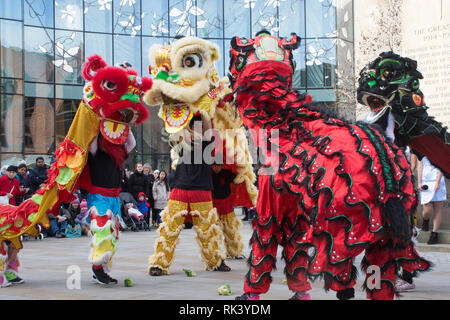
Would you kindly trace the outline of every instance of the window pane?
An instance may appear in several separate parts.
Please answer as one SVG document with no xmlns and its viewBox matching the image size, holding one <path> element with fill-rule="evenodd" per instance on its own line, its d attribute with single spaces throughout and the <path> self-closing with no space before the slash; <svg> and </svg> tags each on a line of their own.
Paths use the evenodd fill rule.
<svg viewBox="0 0 450 320">
<path fill-rule="evenodd" d="M 1 90 L 0 93 L 19 94 L 23 94 L 23 80 L 11 79 L 1 79 L 0 86 Z"/>
<path fill-rule="evenodd" d="M 141 35 L 141 18 L 140 1 L 132 0 L 114 0 L 114 33 L 123 34 L 127 34 L 132 36 Z"/>
<path fill-rule="evenodd" d="M 306 42 L 307 58 L 306 64 L 307 66 L 307 84 L 308 88 L 335 87 L 336 51 L 336 39 L 331 40 L 327 40 L 309 40 Z"/>
<path fill-rule="evenodd" d="M 220 78 L 224 76 L 224 67 L 225 63 L 224 56 L 223 41 L 221 40 L 216 40 L 210 39 L 209 41 L 213 42 L 214 43 L 218 46 L 220 51 L 219 50 L 220 59 L 217 61 L 215 63 L 216 70 L 218 71 Z"/>
<path fill-rule="evenodd" d="M 170 149 L 168 142 L 168 135 L 164 128 L 163 121 L 158 117 L 159 107 L 149 107 L 149 118 L 142 124 L 143 132 L 143 149 L 140 151 L 147 155 L 146 158 L 146 162 L 149 162 L 152 166 L 153 170 L 154 169 L 158 168 L 158 163 L 156 157 L 162 155 L 166 155 L 169 159 Z"/>
<path fill-rule="evenodd" d="M 112 0 L 105 0 L 99 1 L 85 0 L 84 2 L 85 10 L 84 8 L 85 26 L 85 31 L 105 32 L 112 33 Z"/>
<path fill-rule="evenodd" d="M 168 13 L 168 0 L 154 0 L 152 1 L 142 1 L 142 12 L 143 16 L 142 21 L 142 34 L 146 35 L 159 36 L 169 36 Z"/>
<path fill-rule="evenodd" d="M 197 10 L 192 12 L 195 12 L 197 16 L 197 36 L 204 38 L 219 38 L 223 37 L 223 0 L 197 0 Z"/>
<path fill-rule="evenodd" d="M 126 61 L 132 65 L 132 69 L 138 70 L 138 74 L 142 74 L 141 71 L 141 52 L 140 39 L 139 37 L 123 36 L 115 36 L 114 39 L 114 64 L 120 63 Z"/>
<path fill-rule="evenodd" d="M 12 0 L 1 0 L 0 3 L 0 16 L 1 18 L 5 18 L 21 20 L 22 18 L 22 1 Z"/>
<path fill-rule="evenodd" d="M 321 1 L 317 0 L 310 1 L 306 1 L 306 37 L 327 37 L 336 35 L 336 7 L 333 0 L 325 0 Z"/>
<path fill-rule="evenodd" d="M 254 1 L 254 6 L 251 11 L 252 15 L 252 36 L 263 29 L 270 31 L 272 35 L 278 36 L 279 27 L 278 26 L 277 9 L 277 5 L 279 5 L 279 1 L 275 0 L 269 0 L 265 1 Z"/>
<path fill-rule="evenodd" d="M 142 61 L 143 71 L 142 75 L 148 77 L 152 76 L 149 72 L 149 68 L 150 62 L 148 56 L 149 50 L 152 45 L 157 44 L 162 45 L 166 45 L 169 43 L 168 38 L 166 38 L 142 37 Z"/>
<path fill-rule="evenodd" d="M 77 111 L 78 105 L 79 107 L 80 100 L 74 99 L 75 100 L 69 99 L 56 99 L 55 102 L 56 119 L 55 123 L 56 141 L 57 146 L 63 141 L 72 123 L 74 117 Z"/>
<path fill-rule="evenodd" d="M 55 27 L 58 28 L 73 30 L 81 30 L 83 26 L 83 5 L 82 0 L 59 0 L 55 2 Z"/>
<path fill-rule="evenodd" d="M 173 37 L 178 35 L 191 36 L 196 36 L 196 15 L 194 15 L 198 13 L 197 7 L 195 5 L 195 1 L 189 0 L 184 1 L 174 0 L 169 0 L 170 7 L 169 11 L 170 27 L 170 36 Z"/>
<path fill-rule="evenodd" d="M 54 77 L 53 73 L 54 69 L 53 60 L 53 31 L 50 29 L 31 27 L 25 27 L 25 80 L 31 81 L 50 82 L 54 82 Z"/>
<path fill-rule="evenodd" d="M 85 33 L 85 61 L 89 57 L 95 54 L 99 54 L 104 60 L 104 61 L 110 65 L 112 65 L 113 60 L 112 53 L 112 36 L 107 34 Z"/>
<path fill-rule="evenodd" d="M 31 25 L 43 27 L 54 27 L 54 0 L 29 0 L 24 2 L 25 3 L 24 14 L 24 24 Z"/>
<path fill-rule="evenodd" d="M 306 75 L 305 54 L 305 42 L 301 40 L 301 43 L 298 49 L 294 51 L 293 52 L 294 62 L 295 60 L 296 65 L 293 77 L 293 88 L 306 88 Z"/>
<path fill-rule="evenodd" d="M 0 20 L 1 42 L 0 40 L 1 48 L 1 76 L 6 77 L 22 78 L 22 71 L 23 73 L 22 64 L 22 22 Z"/>
<path fill-rule="evenodd" d="M 294 32 L 301 37 L 305 39 L 305 13 L 304 4 L 305 0 L 292 0 L 290 1 L 280 2 L 279 13 L 280 36 L 285 37 L 289 35 Z"/>
<path fill-rule="evenodd" d="M 69 83 L 80 84 L 84 82 L 81 75 L 81 70 L 83 62 L 83 36 L 81 32 L 63 31 L 56 30 L 55 35 L 55 59 L 53 63 L 55 66 L 56 82 L 61 83 Z"/>
<path fill-rule="evenodd" d="M 351 41 L 353 41 L 354 30 L 353 7 L 353 0 L 340 0 L 340 4 L 337 10 L 337 25 L 338 37 Z"/>
<path fill-rule="evenodd" d="M 56 98 L 72 99 L 76 100 L 80 100 L 83 95 L 83 86 L 67 85 L 56 85 Z"/>
<path fill-rule="evenodd" d="M 224 25 L 225 25 L 224 29 L 225 37 L 230 38 L 237 36 L 250 38 L 250 11 L 248 3 L 241 0 L 225 0 L 224 3 Z"/>
<path fill-rule="evenodd" d="M 28 97 L 36 97 L 49 98 L 53 98 L 54 96 L 54 88 L 53 84 L 30 83 L 29 83 L 25 83 L 25 95 Z"/>
<path fill-rule="evenodd" d="M 333 89 L 308 89 L 307 93 L 311 95 L 314 102 L 334 102 L 336 101 L 336 97 L 335 90 Z"/>
<path fill-rule="evenodd" d="M 22 152 L 23 134 L 23 97 L 19 95 L 1 95 L 0 112 L 0 119 L 1 123 L 0 130 L 0 136 L 1 152 Z"/>
<path fill-rule="evenodd" d="M 26 97 L 24 105 L 25 107 L 25 153 L 37 153 L 46 154 L 54 152 L 54 111 L 52 101 L 51 99 Z"/>
</svg>

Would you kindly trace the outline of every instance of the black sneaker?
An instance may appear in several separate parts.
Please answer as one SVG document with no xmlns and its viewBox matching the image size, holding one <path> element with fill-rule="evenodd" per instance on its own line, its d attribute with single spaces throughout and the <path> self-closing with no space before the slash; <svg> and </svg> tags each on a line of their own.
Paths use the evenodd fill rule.
<svg viewBox="0 0 450 320">
<path fill-rule="evenodd" d="M 429 220 L 427 220 L 423 219 L 422 227 L 422 231 L 429 231 Z"/>
<path fill-rule="evenodd" d="M 20 284 L 24 283 L 24 280 L 14 273 L 9 271 L 5 271 L 4 274 L 5 277 L 8 282 L 12 284 Z"/>
<path fill-rule="evenodd" d="M 117 284 L 118 282 L 117 280 L 112 278 L 107 274 L 105 273 L 103 268 L 99 269 L 94 269 L 93 267 L 93 274 L 94 272 L 93 278 L 97 283 L 102 284 Z"/>
<path fill-rule="evenodd" d="M 235 300 L 259 300 L 260 298 L 258 294 L 246 293 L 243 294 L 243 295 L 235 297 Z"/>
<path fill-rule="evenodd" d="M 436 232 L 431 232 L 430 237 L 427 243 L 427 244 L 431 245 L 433 244 L 437 244 L 438 242 L 438 233 Z"/>
</svg>

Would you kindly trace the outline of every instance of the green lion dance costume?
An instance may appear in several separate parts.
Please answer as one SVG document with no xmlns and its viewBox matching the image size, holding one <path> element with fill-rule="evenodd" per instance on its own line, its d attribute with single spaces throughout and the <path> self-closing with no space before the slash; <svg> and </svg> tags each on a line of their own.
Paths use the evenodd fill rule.
<svg viewBox="0 0 450 320">
<path fill-rule="evenodd" d="M 103 283 L 118 282 L 104 273 L 109 270 L 119 234 L 120 206 L 118 196 L 120 189 L 120 173 L 122 164 L 136 144 L 129 125 L 142 123 L 148 116 L 148 110 L 143 106 L 141 99 L 145 91 L 151 88 L 152 79 L 138 77 L 136 71 L 118 67 L 109 67 L 100 56 L 95 55 L 89 58 L 83 69 L 83 76 L 86 81 L 83 98 L 67 135 L 55 153 L 56 159 L 48 173 L 48 179 L 45 186 L 39 189 L 32 198 L 24 202 L 18 207 L 7 205 L 0 205 L 0 239 L 3 255 L 6 255 L 6 246 L 19 250 L 23 247 L 19 236 L 26 234 L 37 236 L 40 225 L 47 228 L 50 226 L 47 214 L 51 212 L 57 216 L 60 203 L 73 201 L 73 193 L 80 186 L 88 191 L 89 220 L 91 224 L 92 238 L 89 260 L 93 264 L 94 278 L 97 282 Z M 12 265 L 17 273 L 18 262 L 6 257 L 1 265 L 6 265 L 6 270 Z"/>
<path fill-rule="evenodd" d="M 206 263 L 206 270 L 230 271 L 224 263 L 225 256 L 220 249 L 223 237 L 227 256 L 231 258 L 242 257 L 244 245 L 238 228 L 242 224 L 235 216 L 233 206 L 253 206 L 256 200 L 255 176 L 252 169 L 248 144 L 241 121 L 230 104 L 223 101 L 224 94 L 230 93 L 226 81 L 220 81 L 214 64 L 219 58 L 219 48 L 211 42 L 196 37 L 187 37 L 178 40 L 170 46 L 153 45 L 150 49 L 149 55 L 153 77 L 153 88 L 145 93 L 144 100 L 150 106 L 160 106 L 159 116 L 164 120 L 166 132 L 170 133 L 172 165 L 176 172 L 171 184 L 172 189 L 167 206 L 161 214 L 163 222 L 159 229 L 160 236 L 155 243 L 155 252 L 149 259 L 149 274 L 155 276 L 169 273 L 179 235 L 184 226 L 186 219 L 192 219 L 200 248 L 202 260 Z M 207 163 L 201 158 L 199 163 L 185 163 L 187 153 L 195 154 L 196 149 L 201 156 L 211 150 L 216 164 L 221 164 L 222 173 L 228 172 L 223 187 L 227 190 L 227 183 L 231 182 L 231 192 L 219 192 L 224 199 L 214 199 L 214 203 L 221 203 L 219 211 L 214 207 L 212 196 L 211 162 Z M 214 143 L 207 147 L 205 141 L 196 144 L 196 131 L 192 127 L 196 120 L 204 124 L 208 123 L 212 128 Z"/>
</svg>

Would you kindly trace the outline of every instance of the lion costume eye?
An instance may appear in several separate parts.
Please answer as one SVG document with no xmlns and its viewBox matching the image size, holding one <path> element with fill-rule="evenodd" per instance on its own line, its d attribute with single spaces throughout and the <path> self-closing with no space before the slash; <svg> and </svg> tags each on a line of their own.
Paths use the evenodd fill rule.
<svg viewBox="0 0 450 320">
<path fill-rule="evenodd" d="M 201 68 L 203 64 L 203 58 L 201 54 L 199 53 L 195 53 L 191 54 L 188 54 L 182 57 L 182 65 L 183 67 L 192 68 L 198 66 L 196 67 Z"/>
<path fill-rule="evenodd" d="M 107 80 L 103 80 L 102 82 L 102 86 L 105 90 L 112 91 L 116 90 L 117 88 L 117 84 L 113 82 Z"/>
</svg>

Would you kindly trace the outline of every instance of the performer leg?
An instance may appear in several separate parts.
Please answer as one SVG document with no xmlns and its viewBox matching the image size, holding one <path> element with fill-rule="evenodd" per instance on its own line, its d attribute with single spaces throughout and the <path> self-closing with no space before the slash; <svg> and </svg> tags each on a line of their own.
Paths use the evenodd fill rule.
<svg viewBox="0 0 450 320">
<path fill-rule="evenodd" d="M 5 260 L 4 261 L 4 274 L 3 272 L 4 277 L 9 283 L 14 284 L 20 284 L 24 282 L 24 280 L 23 279 L 19 277 L 18 272 L 19 263 L 18 256 L 18 251 L 12 243 L 7 244 L 7 256 Z"/>
<path fill-rule="evenodd" d="M 224 242 L 226 253 L 228 258 L 237 259 L 242 259 L 245 257 L 243 253 L 244 245 L 241 232 L 239 231 L 239 227 L 243 224 L 240 220 L 236 218 L 235 212 L 229 199 L 213 199 L 213 204 L 217 211 L 219 215 L 220 224 L 224 235 Z"/>
<path fill-rule="evenodd" d="M 234 211 L 224 215 L 219 215 L 220 220 L 222 224 L 224 237 L 224 241 L 227 257 L 234 259 L 241 259 L 245 257 L 243 252 L 244 244 L 242 239 L 242 235 L 238 228 L 243 224 L 239 219 L 237 219 Z"/>
<path fill-rule="evenodd" d="M 191 213 L 194 227 L 193 227 L 197 234 L 196 239 L 200 247 L 202 260 L 206 263 L 206 270 L 211 271 L 215 270 L 218 271 L 228 271 L 232 270 L 224 263 L 225 256 L 220 249 L 220 245 L 223 235 L 222 229 L 219 224 L 219 220 L 217 211 L 213 206 L 212 200 L 209 191 L 209 201 L 201 202 L 191 202 L 190 205 Z"/>
<path fill-rule="evenodd" d="M 377 243 L 366 250 L 362 263 L 363 268 L 366 272 L 366 279 L 364 285 L 367 291 L 367 298 L 375 300 L 393 300 L 395 292 L 396 266 L 395 258 L 392 254 L 393 246 L 390 240 L 388 244 L 384 245 Z M 368 266 L 374 266 L 380 268 L 378 273 L 379 277 L 377 277 L 377 269 L 373 270 L 369 270 Z"/>
<path fill-rule="evenodd" d="M 159 227 L 158 231 L 160 236 L 155 243 L 155 252 L 149 259 L 149 266 L 148 273 L 153 276 L 158 276 L 164 274 L 169 274 L 169 268 L 172 262 L 179 235 L 184 226 L 184 220 L 187 213 L 188 203 L 176 200 L 173 200 L 174 196 L 178 191 L 175 188 L 171 193 L 167 206 L 161 213 L 162 222 Z"/>
</svg>

